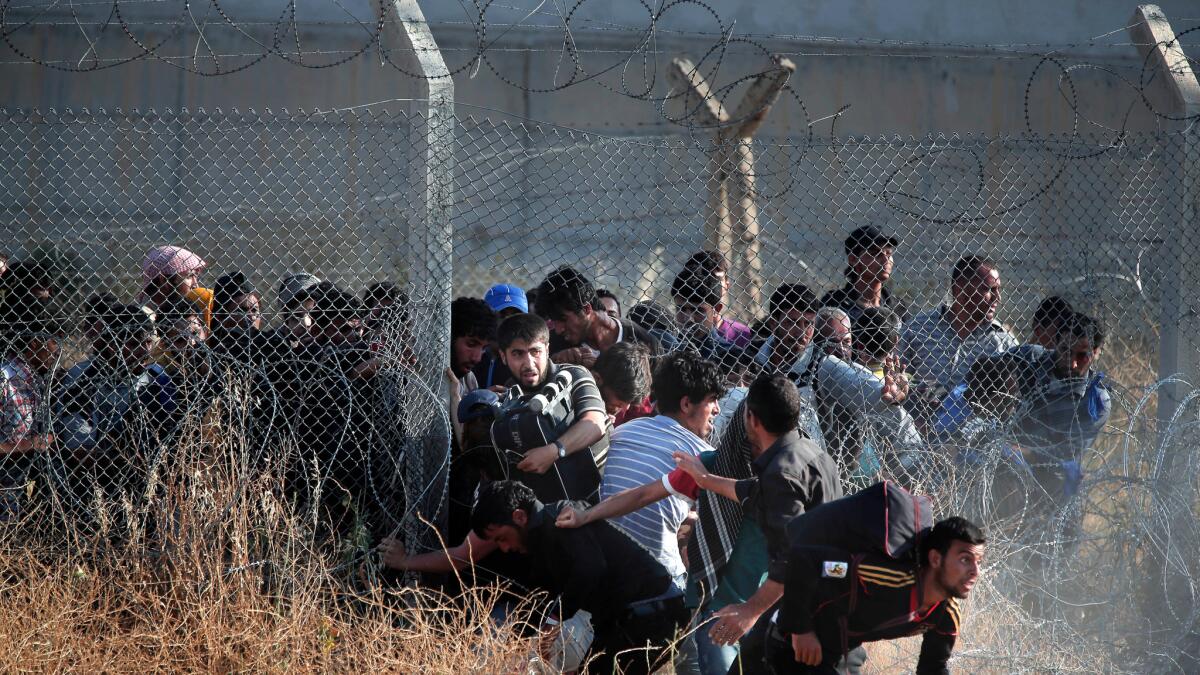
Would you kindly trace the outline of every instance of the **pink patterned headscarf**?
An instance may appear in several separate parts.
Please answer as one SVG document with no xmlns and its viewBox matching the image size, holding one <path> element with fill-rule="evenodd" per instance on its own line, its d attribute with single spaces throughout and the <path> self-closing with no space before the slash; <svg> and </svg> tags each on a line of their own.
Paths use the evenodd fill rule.
<svg viewBox="0 0 1200 675">
<path fill-rule="evenodd" d="M 151 247 L 145 256 L 142 267 L 142 283 L 144 289 L 156 278 L 173 276 L 177 274 L 202 271 L 208 264 L 198 255 L 181 247 L 169 245 Z"/>
</svg>

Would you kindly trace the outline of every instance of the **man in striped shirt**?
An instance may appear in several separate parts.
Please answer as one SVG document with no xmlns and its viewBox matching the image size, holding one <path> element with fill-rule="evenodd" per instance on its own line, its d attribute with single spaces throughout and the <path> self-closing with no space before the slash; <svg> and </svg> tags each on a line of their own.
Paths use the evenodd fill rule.
<svg viewBox="0 0 1200 675">
<path fill-rule="evenodd" d="M 636 419 L 616 428 L 612 433 L 607 464 L 600 488 L 601 498 L 606 499 L 623 491 L 656 481 L 674 468 L 673 454 L 679 451 L 694 456 L 714 450 L 704 439 L 711 433 L 713 421 L 719 412 L 718 400 L 725 392 L 725 379 L 717 365 L 691 352 L 676 352 L 663 359 L 655 370 L 652 387 L 659 415 Z M 682 588 L 686 570 L 680 554 L 677 533 L 692 507 L 689 501 L 679 496 L 671 496 L 610 521 L 659 559 Z"/>
</svg>

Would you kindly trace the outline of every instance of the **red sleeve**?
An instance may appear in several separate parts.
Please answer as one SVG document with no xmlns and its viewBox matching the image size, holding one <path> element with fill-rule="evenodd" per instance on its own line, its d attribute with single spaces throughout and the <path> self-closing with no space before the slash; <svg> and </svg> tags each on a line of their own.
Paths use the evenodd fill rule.
<svg viewBox="0 0 1200 675">
<path fill-rule="evenodd" d="M 672 494 L 684 497 L 691 500 L 696 500 L 700 492 L 700 488 L 691 475 L 679 468 L 677 468 L 662 477 L 662 482 L 665 488 Z"/>
</svg>

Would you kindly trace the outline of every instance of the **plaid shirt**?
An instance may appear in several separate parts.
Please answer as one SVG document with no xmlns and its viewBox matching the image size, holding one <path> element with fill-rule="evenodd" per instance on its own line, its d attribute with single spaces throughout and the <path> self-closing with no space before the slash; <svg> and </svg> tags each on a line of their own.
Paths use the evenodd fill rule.
<svg viewBox="0 0 1200 675">
<path fill-rule="evenodd" d="M 41 401 L 40 384 L 39 379 L 22 359 L 16 358 L 5 363 L 0 371 L 0 384 L 3 388 L 3 406 L 0 415 L 0 438 L 6 443 L 18 443 L 34 432 L 34 414 Z"/>
</svg>

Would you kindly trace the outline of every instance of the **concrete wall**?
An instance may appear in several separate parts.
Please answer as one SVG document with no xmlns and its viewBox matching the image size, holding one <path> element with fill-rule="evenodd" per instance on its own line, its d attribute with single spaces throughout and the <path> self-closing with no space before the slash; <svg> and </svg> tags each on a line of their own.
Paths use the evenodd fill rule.
<svg viewBox="0 0 1200 675">
<path fill-rule="evenodd" d="M 1116 1 L 1002 3 L 762 0 L 713 4 L 734 37 L 791 34 L 801 37 L 763 42 L 766 49 L 787 54 L 798 64 L 792 91 L 773 112 L 762 137 L 787 144 L 760 152 L 761 206 L 766 281 L 801 280 L 820 288 L 837 284 L 842 262 L 839 240 L 854 225 L 871 222 L 903 236 L 896 280 L 921 304 L 937 302 L 950 261 L 966 250 L 986 251 L 1007 262 L 1020 298 L 1005 318 L 1019 323 L 1042 292 L 1069 291 L 1132 316 L 1150 315 L 1123 281 L 1086 291 L 1080 277 L 1115 279 L 1161 243 L 1174 207 L 1163 207 L 1160 155 L 1126 148 L 1096 160 L 1076 159 L 1112 140 L 1105 128 L 1155 129 L 1154 116 L 1130 107 L 1137 94 L 1097 68 L 1072 73 L 1081 120 L 1059 95 L 1059 70 L 1038 60 L 1049 47 L 954 47 L 871 43 L 872 39 L 965 44 L 1080 42 L 1125 26 L 1134 6 Z M 551 15 L 534 15 L 546 28 L 505 28 L 521 15 L 489 11 L 487 61 L 455 76 L 460 117 L 455 215 L 456 291 L 474 293 L 500 278 L 533 284 L 552 264 L 580 263 L 629 301 L 663 294 L 676 268 L 701 241 L 705 191 L 702 152 L 677 134 L 709 134 L 665 121 L 658 106 L 611 90 L 666 89 L 663 65 L 675 53 L 700 58 L 712 45 L 717 23 L 697 9 L 666 17 L 656 38 L 659 62 L 635 60 L 595 81 L 548 93 L 529 93 L 568 78 L 572 63 L 559 57 L 563 33 Z M 312 121 L 242 133 L 212 132 L 222 124 L 200 123 L 204 138 L 171 120 L 156 131 L 191 149 L 184 154 L 104 129 L 120 116 L 50 141 L 19 138 L 3 145 L 11 158 L 38 147 L 43 158 L 10 162 L 3 194 L 9 217 L 0 230 L 14 253 L 57 241 L 84 247 L 94 272 L 131 283 L 139 250 L 165 239 L 211 249 L 215 270 L 257 266 L 264 288 L 289 269 L 309 266 L 352 284 L 404 273 L 390 264 L 404 216 L 404 128 L 378 132 L 368 153 L 342 140 L 356 127 Z M 234 74 L 203 78 L 149 57 L 93 73 L 72 73 L 0 59 L 0 96 L 8 107 L 74 109 L 331 109 L 414 96 L 415 83 L 369 51 L 335 68 L 301 68 L 274 56 Z M 1062 157 L 1052 149 L 975 145 L 966 152 L 929 154 L 932 144 L 876 145 L 856 157 L 839 148 L 806 149 L 808 122 L 850 105 L 844 116 L 815 125 L 816 135 L 1014 134 L 1095 131 Z M 618 64 L 643 36 L 633 30 L 646 24 L 635 3 L 588 1 L 571 24 L 588 73 Z M 299 37 L 309 67 L 332 62 L 370 45 L 362 27 L 329 25 L 346 19 L 323 0 L 298 5 L 305 24 Z M 272 34 L 283 2 L 222 2 L 252 38 L 207 17 L 206 42 L 218 54 L 254 54 L 254 40 L 294 44 L 297 36 Z M 451 70 L 471 61 L 479 38 L 456 2 L 424 3 Z M 58 65 L 78 64 L 87 51 L 76 27 L 60 24 L 13 36 L 19 48 Z M 1062 55 L 1088 59 L 1136 80 L 1141 63 L 1131 46 L 1082 47 Z M 717 83 L 733 82 L 767 63 L 756 45 L 735 42 L 724 52 Z M 145 44 L 163 40 L 174 3 L 141 3 L 134 32 Z M 195 32 L 159 51 L 173 64 L 213 69 L 211 60 L 196 59 Z M 94 39 L 101 59 L 137 55 L 118 30 Z M 972 199 L 978 212 L 997 214 L 957 226 L 928 224 Z M 523 118 L 600 132 L 596 137 L 522 126 Z M 370 0 L 345 2 L 359 21 L 374 21 Z M 648 148 L 607 141 L 603 135 L 645 136 Z M 902 191 L 921 219 L 887 205 Z M 1186 2 L 1166 2 L 1167 14 L 1195 14 Z M 223 57 L 224 71 L 252 62 L 253 58 Z M 1042 189 L 1061 165 L 1066 173 Z M 1127 42 L 1121 29 L 1107 41 Z M 899 182 L 882 184 L 898 168 Z"/>
<path fill-rule="evenodd" d="M 945 0 L 828 2 L 813 0 L 732 0 L 711 3 L 720 20 L 696 5 L 684 5 L 662 17 L 653 45 L 660 55 L 644 63 L 640 55 L 624 64 L 630 50 L 644 41 L 648 20 L 639 2 L 588 0 L 572 15 L 571 32 L 585 73 L 609 72 L 595 80 L 551 93 L 529 93 L 522 88 L 553 89 L 571 76 L 574 63 L 562 55 L 562 21 L 545 6 L 536 14 L 504 8 L 511 5 L 534 8 L 538 3 L 508 3 L 488 9 L 486 31 L 480 39 L 474 18 L 453 2 L 422 2 L 457 83 L 458 100 L 473 114 L 488 114 L 473 105 L 564 125 L 622 133 L 659 133 L 673 130 L 653 103 L 613 94 L 612 90 L 666 92 L 663 65 L 675 53 L 701 59 L 722 32 L 790 56 L 799 65 L 793 86 L 812 119 L 852 106 L 838 122 L 837 133 L 1020 132 L 1026 127 L 1024 90 L 1042 52 L 1059 48 L 1062 58 L 1084 57 L 1135 79 L 1140 62 L 1131 46 L 1062 47 L 1114 31 L 1098 43 L 1123 43 L 1134 4 L 1119 0 L 968 2 Z M 201 78 L 149 56 L 105 71 L 80 74 L 21 64 L 23 58 L 0 46 L 0 98 L 6 106 L 52 108 L 335 108 L 412 95 L 412 81 L 382 62 L 375 49 L 336 68 L 298 68 L 274 56 L 236 74 Z M 372 0 L 346 0 L 347 13 L 326 0 L 299 2 L 300 36 L 275 31 L 286 3 L 279 0 L 225 0 L 220 6 L 240 24 L 236 31 L 208 6 L 191 8 L 205 28 L 202 42 L 194 29 L 171 37 L 182 3 L 135 3 L 124 9 L 132 33 L 144 44 L 164 44 L 158 52 L 174 65 L 216 70 L 205 49 L 221 54 L 261 54 L 263 44 L 325 52 L 304 58 L 308 65 L 330 64 L 369 46 L 369 29 L 375 19 Z M 92 52 L 68 14 L 49 12 L 38 17 L 41 25 L 19 31 L 11 39 L 32 57 L 71 67 L 141 54 L 109 16 L 109 7 L 96 3 L 82 21 L 96 47 Z M 1101 125 L 1120 126 L 1133 96 L 1117 79 L 1092 68 L 1073 72 L 1083 111 Z M 1058 74 L 1047 66 L 1033 88 L 1031 124 L 1039 130 L 1070 130 L 1074 118 L 1055 91 Z M 736 42 L 723 49 L 719 82 L 727 83 L 766 67 L 757 45 Z M 1196 15 L 1193 1 L 1165 0 L 1162 5 L 1168 16 Z M 804 116 L 797 109 L 773 117 L 786 129 L 803 128 Z M 223 56 L 222 72 L 250 63 L 254 56 Z M 466 71 L 482 39 L 488 48 L 486 62 Z M 1136 111 L 1129 123 L 1135 128 L 1150 128 L 1152 117 Z M 912 44 L 877 44 L 879 38 Z M 1014 46 L 978 49 L 977 44 Z M 771 41 L 762 35 L 790 36 Z M 927 46 L 929 42 L 964 46 Z"/>
</svg>

